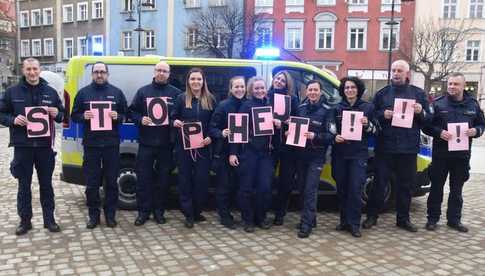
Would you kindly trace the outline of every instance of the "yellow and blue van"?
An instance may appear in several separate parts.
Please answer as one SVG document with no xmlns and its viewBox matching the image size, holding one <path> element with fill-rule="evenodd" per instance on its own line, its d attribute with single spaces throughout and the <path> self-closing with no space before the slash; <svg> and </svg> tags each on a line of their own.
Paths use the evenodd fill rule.
<svg viewBox="0 0 485 276">
<path fill-rule="evenodd" d="M 268 60 L 248 60 L 197 58 L 183 58 L 152 56 L 139 57 L 109 56 L 99 57 L 89 56 L 74 57 L 69 61 L 66 72 L 64 96 L 66 110 L 70 114 L 77 91 L 91 82 L 91 67 L 97 60 L 108 64 L 110 73 L 109 82 L 118 87 L 125 93 L 126 98 L 129 104 L 138 89 L 152 81 L 154 65 L 161 60 L 166 61 L 171 67 L 170 83 L 183 91 L 185 90 L 185 80 L 188 70 L 193 67 L 201 67 L 205 71 L 209 88 L 219 101 L 227 95 L 229 79 L 237 74 L 248 78 L 256 75 L 261 76 L 269 83 L 274 75 L 281 70 L 287 70 L 293 77 L 297 91 L 304 91 L 307 82 L 314 79 L 319 80 L 323 85 L 322 90 L 329 104 L 336 104 L 341 100 L 337 89 L 339 82 L 335 77 L 314 66 L 302 63 L 295 62 Z M 136 158 L 138 133 L 135 125 L 129 121 L 122 124 L 120 151 L 121 167 L 118 178 L 119 192 L 119 207 L 124 208 L 136 208 L 136 185 L 135 162 Z M 63 181 L 76 184 L 83 184 L 82 171 L 83 148 L 82 143 L 82 125 L 70 121 L 70 116 L 66 116 L 63 126 L 61 151 L 62 163 L 62 173 L 61 177 Z M 429 189 L 428 167 L 431 162 L 431 143 L 423 136 L 421 151 L 418 157 L 418 179 L 414 195 L 424 195 Z M 321 175 L 320 194 L 336 194 L 335 183 L 331 176 L 330 162 L 327 162 Z M 362 196 L 363 201 L 367 201 L 367 192 L 373 183 L 372 156 L 373 145 L 371 141 L 369 148 L 371 155 L 368 178 L 365 191 Z M 391 202 L 393 191 L 392 180 L 386 193 L 386 200 Z"/>
</svg>

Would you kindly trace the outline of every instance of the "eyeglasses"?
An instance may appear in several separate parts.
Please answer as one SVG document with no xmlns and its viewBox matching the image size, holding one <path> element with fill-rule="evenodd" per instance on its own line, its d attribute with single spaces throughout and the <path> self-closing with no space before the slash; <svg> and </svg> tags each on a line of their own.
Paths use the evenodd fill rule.
<svg viewBox="0 0 485 276">
<path fill-rule="evenodd" d="M 91 73 L 96 74 L 101 74 L 102 75 L 107 74 L 107 71 L 94 71 Z"/>
</svg>

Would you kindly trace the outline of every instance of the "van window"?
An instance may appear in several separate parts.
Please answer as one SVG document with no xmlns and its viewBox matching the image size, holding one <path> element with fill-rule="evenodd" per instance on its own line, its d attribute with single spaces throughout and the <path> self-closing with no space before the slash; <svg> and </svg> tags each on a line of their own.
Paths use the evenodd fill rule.
<svg viewBox="0 0 485 276">
<path fill-rule="evenodd" d="M 256 69 L 252 67 L 239 67 L 205 66 L 196 66 L 203 70 L 206 76 L 207 80 L 208 87 L 211 92 L 216 98 L 217 102 L 227 97 L 229 87 L 229 80 L 234 76 L 241 75 L 248 79 L 251 77 L 256 75 Z M 171 70 L 170 83 L 185 92 L 185 84 L 188 71 L 194 66 L 188 66 L 172 65 Z"/>
<path fill-rule="evenodd" d="M 317 74 L 313 72 L 302 69 L 297 69 L 290 67 L 286 67 L 280 66 L 274 68 L 272 72 L 273 77 L 279 72 L 283 70 L 288 71 L 292 77 L 294 81 L 294 93 L 299 96 L 300 100 L 301 101 L 305 99 L 305 93 L 306 85 L 309 81 L 314 79 L 319 80 L 322 84 L 322 88 L 325 97 L 328 103 L 333 105 L 339 103 L 341 100 L 338 90 L 332 83 L 323 76 Z"/>
</svg>

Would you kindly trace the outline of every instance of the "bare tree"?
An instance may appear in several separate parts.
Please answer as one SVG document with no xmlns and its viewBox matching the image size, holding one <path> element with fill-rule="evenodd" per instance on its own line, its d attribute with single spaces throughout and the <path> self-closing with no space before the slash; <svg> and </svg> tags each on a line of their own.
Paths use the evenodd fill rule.
<svg viewBox="0 0 485 276">
<path fill-rule="evenodd" d="M 429 20 L 419 22 L 414 28 L 412 36 L 412 40 L 402 42 L 400 53 L 404 58 L 409 61 L 411 69 L 423 75 L 424 79 L 424 90 L 428 93 L 433 82 L 440 82 L 446 79 L 450 73 L 462 70 L 467 64 L 464 62 L 463 47 L 459 47 L 468 37 L 469 31 L 466 27 L 464 21 L 455 20 L 441 21 L 429 19 Z"/>
</svg>

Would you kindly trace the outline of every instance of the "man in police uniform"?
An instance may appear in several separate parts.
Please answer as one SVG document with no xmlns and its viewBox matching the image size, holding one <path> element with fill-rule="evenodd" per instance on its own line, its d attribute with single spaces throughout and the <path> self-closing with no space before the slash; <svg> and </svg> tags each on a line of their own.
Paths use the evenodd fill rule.
<svg viewBox="0 0 485 276">
<path fill-rule="evenodd" d="M 165 98 L 167 110 L 165 110 L 167 117 L 173 106 L 174 101 L 181 91 L 168 83 L 170 72 L 170 66 L 165 62 L 161 61 L 154 67 L 154 77 L 151 83 L 139 89 L 133 99 L 132 103 L 129 108 L 131 120 L 138 126 L 139 132 L 139 144 L 136 164 L 137 180 L 137 195 L 138 215 L 134 223 L 137 227 L 143 225 L 149 218 L 152 212 L 156 223 L 163 224 L 167 221 L 164 217 L 166 196 L 169 184 L 169 173 L 172 166 L 171 163 L 172 148 L 170 128 L 169 124 L 165 125 L 152 125 L 154 123 L 149 115 L 147 106 L 149 98 L 157 98 L 161 97 Z"/>
<path fill-rule="evenodd" d="M 429 106 L 423 90 L 408 83 L 409 64 L 403 60 L 396 60 L 391 67 L 391 84 L 378 91 L 373 101 L 375 108 L 375 116 L 380 126 L 375 152 L 375 167 L 376 173 L 375 184 L 369 196 L 367 218 L 363 224 L 363 228 L 368 229 L 377 224 L 378 214 L 384 204 L 385 191 L 390 182 L 391 175 L 395 175 L 396 203 L 396 226 L 411 232 L 417 232 L 417 227 L 410 220 L 409 212 L 411 200 L 411 191 L 415 185 L 417 153 L 419 152 L 420 136 L 420 129 L 429 121 Z M 414 114 L 411 128 L 405 128 L 392 126 L 392 122 L 394 102 L 396 98 L 412 99 L 416 101 L 413 107 Z"/>
<path fill-rule="evenodd" d="M 107 65 L 101 62 L 96 62 L 92 68 L 92 83 L 81 89 L 75 97 L 72 113 L 72 120 L 84 125 L 83 146 L 84 151 L 83 160 L 83 165 L 84 179 L 86 183 L 86 194 L 87 204 L 89 211 L 89 218 L 86 226 L 89 230 L 94 228 L 100 223 L 100 200 L 99 189 L 102 184 L 102 176 L 105 176 L 105 192 L 104 213 L 106 221 L 106 225 L 111 228 L 116 227 L 117 223 L 115 219 L 118 197 L 118 193 L 117 178 L 120 164 L 119 149 L 120 140 L 119 129 L 125 117 L 127 109 L 126 99 L 122 91 L 108 82 L 109 71 Z M 111 102 L 111 111 L 108 113 L 112 120 L 112 130 L 95 131 L 91 130 L 90 120 L 95 119 L 93 113 L 90 108 L 90 103 L 94 101 L 106 101 Z"/>
<path fill-rule="evenodd" d="M 24 59 L 22 71 L 23 77 L 18 84 L 8 89 L 0 98 L 0 123 L 10 129 L 10 141 L 9 146 L 14 146 L 14 156 L 10 169 L 13 176 L 18 179 L 17 210 L 20 217 L 20 223 L 16 230 L 16 235 L 22 235 L 31 230 L 32 207 L 31 184 L 34 165 L 37 173 L 40 190 L 40 199 L 42 208 L 44 225 L 50 232 L 59 232 L 60 228 L 54 219 L 54 193 L 52 185 L 52 175 L 55 165 L 55 153 L 53 149 L 53 137 L 55 130 L 53 126 L 53 121 L 62 122 L 64 109 L 57 93 L 53 88 L 49 87 L 46 81 L 39 76 L 41 71 L 39 61 L 33 58 Z M 50 136 L 44 137 L 28 137 L 27 130 L 27 118 L 25 112 L 25 107 L 38 107 L 47 105 L 49 118 Z"/>
<path fill-rule="evenodd" d="M 463 74 L 459 73 L 454 73 L 449 76 L 447 84 L 447 94 L 442 96 L 434 101 L 432 107 L 433 112 L 431 124 L 424 130 L 426 134 L 433 136 L 433 148 L 431 169 L 430 173 L 431 183 L 431 188 L 427 203 L 428 220 L 425 227 L 428 231 L 435 231 L 441 214 L 441 206 L 443 198 L 443 189 L 446 179 L 449 173 L 449 180 L 450 190 L 448 199 L 447 220 L 447 225 L 456 230 L 462 232 L 468 232 L 468 228 L 461 223 L 461 212 L 463 203 L 462 192 L 463 186 L 469 177 L 470 161 L 472 138 L 477 138 L 481 136 L 485 129 L 485 122 L 484 115 L 476 99 L 464 92 L 465 82 L 465 78 Z M 448 146 L 448 141 L 453 138 L 448 129 L 448 123 L 467 123 L 469 128 L 465 133 L 469 138 L 469 149 L 462 151 L 449 151 Z"/>
</svg>

